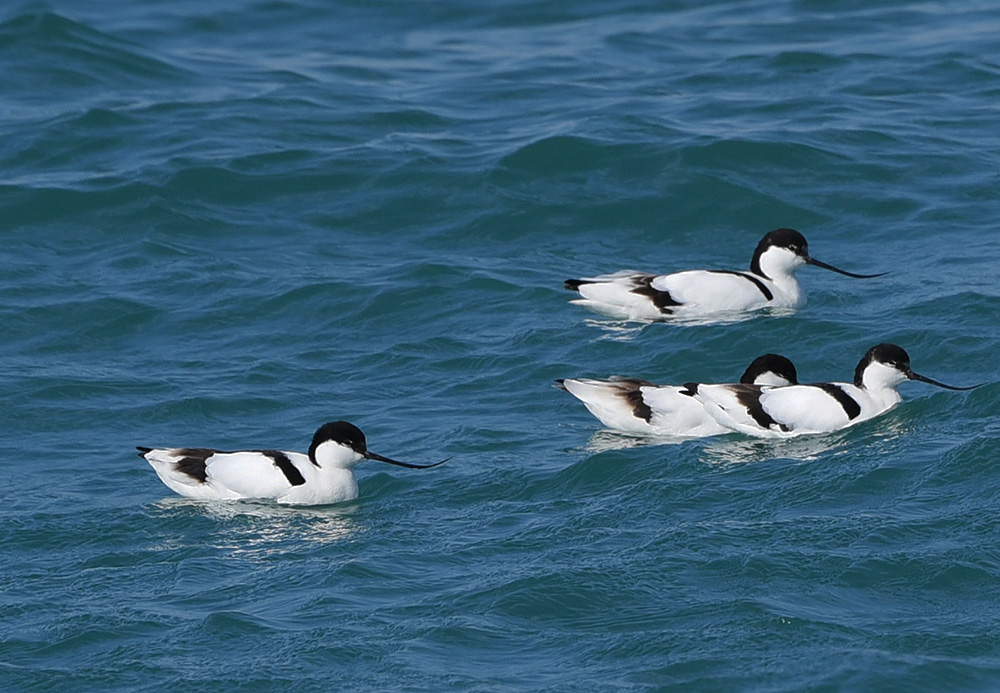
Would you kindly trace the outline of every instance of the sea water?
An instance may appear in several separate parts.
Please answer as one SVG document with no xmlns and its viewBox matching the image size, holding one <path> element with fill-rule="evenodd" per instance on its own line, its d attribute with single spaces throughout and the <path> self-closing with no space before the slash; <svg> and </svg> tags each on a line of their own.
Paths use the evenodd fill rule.
<svg viewBox="0 0 1000 693">
<path fill-rule="evenodd" d="M 662 690 L 707 691 L 993 690 L 1000 686 L 999 228 L 1000 13 L 991 2 L 541 2 L 422 2 L 13 0 L 0 8 L 0 682 L 2 691 Z M 643 441 L 608 432 L 553 379 L 626 375 L 663 383 L 735 380 L 753 357 L 772 350 L 793 359 L 803 381 L 848 380 L 865 349 L 884 340 L 903 345 L 918 372 L 954 385 L 987 384 L 964 394 L 907 382 L 900 405 L 882 417 L 831 435 L 767 442 L 733 435 L 688 442 Z M 810 302 L 801 311 L 720 325 L 616 324 L 568 304 L 563 279 L 625 269 L 746 268 L 759 237 L 778 226 L 800 229 L 816 258 L 854 272 L 891 274 L 861 281 L 806 266 L 798 275 Z M 372 451 L 411 462 L 451 461 L 426 472 L 363 463 L 355 502 L 316 508 L 188 501 L 172 495 L 135 451 L 134 445 L 305 450 L 318 425 L 343 418 L 363 428 Z"/>
</svg>

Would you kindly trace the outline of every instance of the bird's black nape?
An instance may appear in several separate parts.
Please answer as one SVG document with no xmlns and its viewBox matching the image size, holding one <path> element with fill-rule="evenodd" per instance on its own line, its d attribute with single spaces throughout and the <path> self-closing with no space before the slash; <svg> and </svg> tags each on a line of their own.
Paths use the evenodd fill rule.
<svg viewBox="0 0 1000 693">
<path fill-rule="evenodd" d="M 910 379 L 934 385 L 946 389 L 958 391 L 968 391 L 979 387 L 986 383 L 963 387 L 948 385 L 914 372 L 911 367 L 909 354 L 903 348 L 891 343 L 881 343 L 868 350 L 857 366 L 854 378 L 854 384 L 859 387 L 863 386 L 863 373 L 872 362 L 878 362 L 896 368 Z"/>
<path fill-rule="evenodd" d="M 785 248 L 804 257 L 808 257 L 808 245 L 806 240 L 800 232 L 789 228 L 780 228 L 767 233 L 759 242 L 754 252 L 751 264 L 751 272 L 759 276 L 769 278 L 762 270 L 760 266 L 760 258 L 765 251 L 772 247 Z"/>
<path fill-rule="evenodd" d="M 332 441 L 349 447 L 366 459 L 380 461 L 407 468 L 422 469 L 434 467 L 442 464 L 451 458 L 427 465 L 420 465 L 401 462 L 379 455 L 368 450 L 365 435 L 359 428 L 345 421 L 328 422 L 320 427 L 314 435 L 308 454 L 310 461 L 317 465 L 315 453 L 319 446 L 328 441 Z"/>
<path fill-rule="evenodd" d="M 359 428 L 346 421 L 337 421 L 324 424 L 315 433 L 308 452 L 309 460 L 316 464 L 315 451 L 323 442 L 333 441 L 351 448 L 356 452 L 364 456 L 367 451 L 367 447 L 365 435 Z"/>
<path fill-rule="evenodd" d="M 854 384 L 858 387 L 863 387 L 863 375 L 868 366 L 875 361 L 894 367 L 905 373 L 910 372 L 910 358 L 908 354 L 903 348 L 891 343 L 881 343 L 868 349 L 857 365 L 854 376 Z"/>
<path fill-rule="evenodd" d="M 759 376 L 769 372 L 784 378 L 791 384 L 798 384 L 796 367 L 788 358 L 778 354 L 769 353 L 758 357 L 751 363 L 740 378 L 740 382 L 746 384 L 752 384 Z"/>
<path fill-rule="evenodd" d="M 846 271 L 812 258 L 809 254 L 807 241 L 801 233 L 793 229 L 787 228 L 779 228 L 768 233 L 762 238 L 755 249 L 751 265 L 751 272 L 760 276 L 767 278 L 760 266 L 760 258 L 770 247 L 784 248 L 803 258 L 807 264 L 819 267 L 854 278 L 873 278 L 883 276 L 889 273 L 865 274 L 859 274 Z"/>
<path fill-rule="evenodd" d="M 798 254 L 808 250 L 808 245 L 806 240 L 802 234 L 796 230 L 789 228 L 780 228 L 767 233 L 761 240 L 758 245 L 757 250 L 762 252 L 770 247 L 777 247 L 789 249 Z"/>
</svg>

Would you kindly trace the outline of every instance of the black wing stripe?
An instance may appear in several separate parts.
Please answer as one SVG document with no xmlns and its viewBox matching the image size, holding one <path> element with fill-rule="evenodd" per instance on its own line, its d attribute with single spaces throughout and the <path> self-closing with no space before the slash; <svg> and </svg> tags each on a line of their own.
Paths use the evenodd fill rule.
<svg viewBox="0 0 1000 693">
<path fill-rule="evenodd" d="M 271 450 L 256 451 L 272 459 L 276 467 L 283 473 L 287 480 L 292 486 L 296 486 L 305 484 L 305 480 L 300 471 L 294 465 L 288 456 L 281 451 Z"/>
<path fill-rule="evenodd" d="M 751 275 L 741 272 L 730 270 L 707 270 L 714 273 L 735 275 L 745 279 L 753 283 L 761 292 L 768 302 L 773 300 L 773 294 L 762 281 Z"/>
<path fill-rule="evenodd" d="M 752 385 L 744 385 L 735 390 L 737 402 L 743 406 L 758 425 L 765 429 L 772 430 L 775 426 L 779 430 L 785 432 L 789 431 L 788 426 L 773 419 L 764 409 L 760 401 L 760 396 L 762 391 L 760 386 Z"/>
<path fill-rule="evenodd" d="M 631 293 L 648 297 L 662 314 L 669 315 L 673 314 L 673 308 L 683 304 L 672 298 L 668 291 L 662 291 L 652 287 L 652 282 L 656 277 L 656 275 L 641 275 L 633 278 L 634 283 L 636 284 L 635 288 L 631 289 Z"/>
<path fill-rule="evenodd" d="M 860 404 L 838 385 L 831 383 L 818 383 L 814 385 L 831 396 L 841 405 L 849 419 L 852 420 L 859 416 L 861 412 L 861 408 Z"/>
<path fill-rule="evenodd" d="M 201 448 L 182 448 L 175 453 L 181 457 L 174 464 L 175 469 L 184 474 L 201 483 L 206 483 L 207 479 L 207 459 L 220 452 L 216 450 Z"/>
<path fill-rule="evenodd" d="M 637 379 L 626 379 L 624 378 L 617 382 L 621 383 L 619 390 L 621 394 L 631 407 L 634 416 L 651 424 L 652 412 L 651 407 L 645 402 L 641 389 L 642 386 L 651 385 L 649 382 Z"/>
</svg>

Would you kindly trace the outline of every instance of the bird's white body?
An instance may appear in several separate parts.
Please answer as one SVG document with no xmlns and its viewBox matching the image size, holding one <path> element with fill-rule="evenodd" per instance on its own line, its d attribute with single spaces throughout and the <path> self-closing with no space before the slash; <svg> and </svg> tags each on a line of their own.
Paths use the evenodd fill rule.
<svg viewBox="0 0 1000 693">
<path fill-rule="evenodd" d="M 852 277 L 863 278 L 880 275 L 859 275 L 843 271 L 809 257 L 806 240 L 796 230 L 778 229 L 765 235 L 755 250 L 749 271 L 721 270 L 691 270 L 659 275 L 628 270 L 586 278 L 566 280 L 565 288 L 579 292 L 580 298 L 570 301 L 603 315 L 622 320 L 648 321 L 669 319 L 700 320 L 706 317 L 724 319 L 764 309 L 796 309 L 805 305 L 806 298 L 795 276 L 797 270 L 807 264 L 818 266 Z"/>
<path fill-rule="evenodd" d="M 705 413 L 725 429 L 761 437 L 787 437 L 799 435 L 831 432 L 866 421 L 887 411 L 902 400 L 894 388 L 868 390 L 845 382 L 832 382 L 822 387 L 815 385 L 792 385 L 784 387 L 769 387 L 710 385 L 699 385 L 695 399 L 702 403 Z M 751 408 L 747 406 L 744 393 L 756 398 L 762 413 L 755 417 Z M 846 406 L 827 388 L 837 388 L 857 406 Z"/>
<path fill-rule="evenodd" d="M 745 313 L 766 308 L 802 308 L 806 300 L 797 280 L 791 272 L 774 275 L 774 279 L 754 275 L 750 272 L 721 272 L 706 270 L 691 270 L 665 275 L 653 275 L 627 270 L 616 273 L 587 278 L 578 290 L 582 298 L 570 301 L 605 316 L 621 320 L 648 321 L 672 317 L 677 319 L 698 318 L 707 315 Z M 666 294 L 679 305 L 659 306 L 654 296 Z M 635 293 L 638 287 L 644 293 Z"/>
<path fill-rule="evenodd" d="M 896 388 L 906 380 L 919 380 L 950 389 L 972 389 L 949 386 L 914 373 L 910 368 L 909 357 L 900 347 L 889 344 L 881 344 L 868 350 L 856 369 L 854 382 L 832 382 L 780 387 L 745 385 L 690 384 L 686 386 L 703 406 L 708 415 L 727 429 L 759 437 L 783 437 L 832 432 L 869 420 L 889 410 L 902 400 Z"/>
<path fill-rule="evenodd" d="M 162 481 L 172 490 L 185 497 L 212 500 L 267 499 L 286 504 L 305 505 L 319 505 L 354 500 L 359 491 L 353 468 L 363 460 L 370 459 L 410 468 L 426 468 L 443 464 L 417 465 L 400 462 L 378 455 L 368 450 L 364 434 L 356 427 L 344 421 L 326 423 L 315 432 L 308 454 L 270 450 L 249 450 L 229 452 L 203 448 L 138 448 Z"/>
<path fill-rule="evenodd" d="M 608 428 L 627 433 L 648 436 L 669 436 L 700 437 L 716 435 L 727 432 L 726 428 L 707 415 L 702 404 L 691 397 L 683 394 L 681 386 L 662 386 L 621 378 L 603 380 L 581 379 L 566 379 L 563 383 L 564 388 L 584 403 L 587 409 Z M 637 401 L 640 408 L 645 405 L 648 418 L 637 412 L 635 404 L 630 403 L 630 398 Z"/>
<path fill-rule="evenodd" d="M 182 496 L 201 499 L 270 499 L 280 503 L 311 505 L 326 504 L 352 500 L 358 496 L 358 485 L 352 468 L 363 458 L 357 452 L 330 442 L 340 448 L 323 457 L 319 465 L 313 464 L 305 454 L 293 452 L 281 452 L 301 477 L 304 483 L 293 484 L 271 456 L 264 452 L 254 451 L 225 452 L 213 450 L 204 460 L 205 482 L 201 481 L 180 469 L 177 463 L 184 459 L 191 459 L 192 449 L 178 448 L 153 449 L 143 455 L 165 485 Z"/>
<path fill-rule="evenodd" d="M 725 433 L 730 430 L 707 414 L 702 403 L 685 393 L 685 387 L 673 385 L 658 385 L 642 380 L 631 378 L 613 377 L 608 380 L 581 378 L 558 381 L 558 386 L 581 400 L 590 412 L 608 428 L 635 435 L 662 437 L 706 437 Z M 755 359 L 741 377 L 741 382 L 763 385 L 786 385 L 796 381 L 797 377 L 793 364 L 782 356 L 768 354 Z"/>
</svg>

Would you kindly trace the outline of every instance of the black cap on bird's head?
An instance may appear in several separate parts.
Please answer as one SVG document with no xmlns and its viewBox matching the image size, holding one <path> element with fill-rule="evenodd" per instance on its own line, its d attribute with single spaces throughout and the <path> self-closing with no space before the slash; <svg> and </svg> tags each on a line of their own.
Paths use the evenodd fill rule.
<svg viewBox="0 0 1000 693">
<path fill-rule="evenodd" d="M 889 343 L 881 343 L 870 348 L 858 364 L 854 376 L 854 384 L 859 387 L 864 387 L 864 373 L 872 363 L 879 363 L 895 369 L 908 379 L 920 381 L 950 390 L 970 390 L 978 387 L 982 384 L 964 387 L 951 386 L 932 379 L 914 372 L 911 367 L 909 354 L 902 347 Z"/>
<path fill-rule="evenodd" d="M 751 363 L 741 377 L 740 382 L 746 384 L 753 384 L 761 376 L 768 373 L 775 375 L 793 385 L 798 383 L 797 372 L 793 363 L 786 357 L 776 354 L 769 353 L 758 357 Z"/>
<path fill-rule="evenodd" d="M 871 274 L 867 275 L 848 272 L 813 258 L 809 254 L 807 241 L 801 233 L 793 229 L 787 228 L 779 228 L 768 233 L 760 240 L 755 250 L 751 264 L 751 272 L 766 278 L 770 278 L 761 268 L 760 260 L 762 255 L 771 248 L 782 248 L 790 251 L 799 257 L 807 264 L 830 270 L 854 278 L 873 278 L 881 276 L 887 273 Z"/>
<path fill-rule="evenodd" d="M 366 437 L 359 428 L 346 421 L 327 422 L 319 428 L 314 435 L 308 453 L 309 459 L 315 462 L 315 451 L 323 442 L 332 441 L 352 449 L 363 456 L 367 451 Z"/>
<path fill-rule="evenodd" d="M 802 234 L 796 230 L 789 228 L 779 228 L 767 233 L 759 242 L 755 252 L 762 252 L 770 247 L 777 247 L 789 249 L 797 254 L 803 255 L 807 254 L 808 244 L 806 240 Z"/>
<path fill-rule="evenodd" d="M 353 450 L 365 459 L 376 460 L 407 468 L 421 469 L 434 467 L 444 463 L 447 459 L 428 465 L 419 465 L 397 461 L 377 454 L 368 450 L 365 435 L 359 428 L 346 421 L 327 422 L 315 432 L 307 457 L 316 465 L 316 449 L 325 442 L 331 441 Z"/>
</svg>

